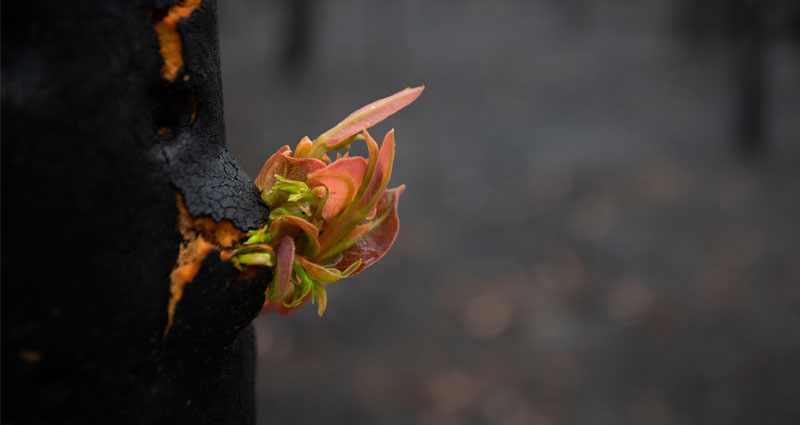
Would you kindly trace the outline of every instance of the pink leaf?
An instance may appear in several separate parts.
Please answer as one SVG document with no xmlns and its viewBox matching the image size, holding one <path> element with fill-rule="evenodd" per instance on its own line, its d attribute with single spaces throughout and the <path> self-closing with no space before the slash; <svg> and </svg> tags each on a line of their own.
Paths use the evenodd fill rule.
<svg viewBox="0 0 800 425">
<path fill-rule="evenodd" d="M 399 231 L 399 220 L 397 214 L 397 207 L 400 195 L 405 191 L 405 184 L 396 188 L 384 191 L 377 205 L 377 216 L 376 221 L 381 221 L 378 225 L 349 248 L 343 252 L 342 259 L 335 265 L 336 269 L 343 271 L 360 259 L 362 263 L 352 272 L 351 276 L 359 273 L 364 269 L 373 264 L 386 254 L 393 244 Z"/>
<path fill-rule="evenodd" d="M 316 156 L 328 151 L 343 148 L 347 140 L 363 130 L 371 127 L 408 105 L 418 98 L 424 89 L 424 85 L 413 88 L 408 88 L 397 93 L 369 104 L 354 112 L 334 127 L 321 135 L 314 141 L 314 146 L 311 150 L 311 156 Z"/>
<path fill-rule="evenodd" d="M 275 218 L 270 225 L 269 231 L 273 241 L 281 240 L 280 236 L 295 238 L 301 237 L 301 235 L 305 236 L 304 240 L 300 247 L 301 252 L 308 255 L 315 255 L 319 250 L 319 241 L 318 243 L 319 230 L 311 223 L 299 217 L 288 215 L 282 215 Z"/>
<path fill-rule="evenodd" d="M 339 159 L 322 169 L 316 171 L 308 175 L 308 183 L 310 186 L 323 185 L 328 188 L 329 193 L 329 197 L 323 209 L 322 214 L 324 220 L 329 221 L 335 217 L 349 204 L 355 199 L 356 192 L 361 185 L 367 168 L 367 161 L 361 157 L 348 157 Z"/>
<path fill-rule="evenodd" d="M 369 161 L 364 179 L 353 203 L 347 206 L 338 217 L 332 221 L 320 237 L 321 261 L 337 254 L 334 249 L 350 231 L 368 217 L 373 217 L 377 214 L 373 210 L 385 189 L 390 177 L 394 155 L 394 134 L 393 130 L 387 134 L 380 149 L 367 130 L 362 131 L 369 151 Z"/>
<path fill-rule="evenodd" d="M 366 186 L 361 199 L 359 207 L 362 208 L 368 206 L 370 210 L 378 201 L 379 198 L 388 184 L 391 174 L 395 152 L 395 147 L 394 130 L 390 130 L 386 135 L 380 148 L 375 165 L 374 169 L 370 177 L 369 184 Z M 365 137 L 371 138 L 368 132 L 364 130 Z"/>
<path fill-rule="evenodd" d="M 289 293 L 291 286 L 290 280 L 291 278 L 293 261 L 295 256 L 295 246 L 294 241 L 291 236 L 285 235 L 281 240 L 277 254 L 277 266 L 275 274 L 275 283 L 277 286 L 278 298 L 276 299 L 280 300 Z"/>
<path fill-rule="evenodd" d="M 287 146 L 283 146 L 266 161 L 254 182 L 256 186 L 261 192 L 263 197 L 274 186 L 277 180 L 274 177 L 276 174 L 291 180 L 305 181 L 308 174 L 325 167 L 325 163 L 319 159 L 311 158 L 296 158 L 291 155 L 291 149 Z M 280 195 L 278 194 L 273 194 L 275 199 L 264 199 L 268 205 L 272 205 Z"/>
</svg>

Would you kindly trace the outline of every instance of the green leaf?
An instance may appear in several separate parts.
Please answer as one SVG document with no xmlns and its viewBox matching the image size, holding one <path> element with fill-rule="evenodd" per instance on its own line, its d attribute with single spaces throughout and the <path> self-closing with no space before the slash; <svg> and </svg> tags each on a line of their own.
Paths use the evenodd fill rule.
<svg viewBox="0 0 800 425">
<path fill-rule="evenodd" d="M 274 275 L 273 277 L 273 281 L 269 284 L 266 296 L 267 296 L 268 301 L 276 301 L 279 296 L 278 290 L 277 287 L 278 286 Z"/>
<path fill-rule="evenodd" d="M 311 289 L 315 281 L 301 265 L 296 259 L 293 265 L 294 272 L 295 271 L 300 279 L 302 286 L 302 292 L 300 298 L 302 299 L 306 297 Z"/>
<path fill-rule="evenodd" d="M 252 253 L 247 253 L 238 255 L 233 259 L 240 264 L 251 266 L 253 265 L 268 266 L 274 266 L 274 259 L 269 253 L 263 252 L 254 252 Z"/>
<path fill-rule="evenodd" d="M 345 269 L 342 273 L 341 271 L 343 277 L 347 277 L 351 275 L 362 263 L 362 259 L 358 259 L 358 260 Z"/>
<path fill-rule="evenodd" d="M 318 307 L 318 314 L 321 318 L 326 310 L 327 304 L 327 295 L 326 290 L 323 285 L 315 281 L 314 292 L 316 293 L 319 300 Z M 312 300 L 313 302 L 313 297 Z"/>
<path fill-rule="evenodd" d="M 280 208 L 275 208 L 270 211 L 270 219 L 272 219 L 278 216 L 283 215 L 293 215 L 291 211 L 284 207 L 278 207 Z"/>
<path fill-rule="evenodd" d="M 299 281 L 295 288 L 294 298 L 289 302 L 284 302 L 283 305 L 287 308 L 292 308 L 301 305 L 310 292 L 311 292 L 314 285 L 316 283 L 297 260 L 295 260 L 293 266 L 294 275 Z"/>
<path fill-rule="evenodd" d="M 297 256 L 295 261 L 299 263 L 310 278 L 323 284 L 331 284 L 347 276 L 355 270 L 361 263 L 360 261 L 351 265 L 343 272 L 335 268 L 328 268 L 315 263 L 302 256 Z"/>
<path fill-rule="evenodd" d="M 246 242 L 243 243 L 243 245 L 259 244 L 266 243 L 270 242 L 271 236 L 268 232 L 268 227 L 269 226 L 265 225 L 260 228 L 256 230 L 250 231 L 247 234 L 248 238 Z"/>
</svg>

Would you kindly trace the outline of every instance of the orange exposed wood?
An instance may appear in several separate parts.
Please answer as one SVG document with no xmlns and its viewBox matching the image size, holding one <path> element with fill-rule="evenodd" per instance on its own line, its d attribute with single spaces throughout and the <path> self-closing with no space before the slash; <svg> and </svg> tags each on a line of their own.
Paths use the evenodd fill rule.
<svg viewBox="0 0 800 425">
<path fill-rule="evenodd" d="M 182 41 L 177 26 L 178 22 L 182 19 L 190 16 L 193 11 L 200 6 L 202 0 L 184 0 L 170 8 L 165 16 L 160 20 L 154 23 L 154 28 L 157 34 L 160 45 L 160 50 L 164 63 L 161 70 L 161 77 L 168 81 L 174 82 L 180 69 L 185 64 L 182 55 Z"/>
<path fill-rule="evenodd" d="M 208 217 L 194 218 L 190 215 L 179 192 L 176 192 L 176 202 L 178 209 L 178 229 L 183 238 L 180 248 L 177 262 L 170 275 L 170 289 L 171 295 L 168 305 L 168 319 L 164 334 L 165 338 L 172 325 L 177 305 L 183 295 L 186 284 L 192 281 L 200 269 L 204 258 L 214 249 L 220 249 L 231 248 L 239 240 L 244 237 L 245 233 L 238 229 L 228 220 L 217 222 Z"/>
</svg>

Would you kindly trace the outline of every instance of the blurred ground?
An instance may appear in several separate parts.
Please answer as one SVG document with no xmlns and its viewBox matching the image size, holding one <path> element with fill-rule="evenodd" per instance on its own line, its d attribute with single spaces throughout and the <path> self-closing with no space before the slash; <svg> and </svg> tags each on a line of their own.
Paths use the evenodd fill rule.
<svg viewBox="0 0 800 425">
<path fill-rule="evenodd" d="M 311 307 L 286 318 L 267 314 L 256 321 L 259 356 L 257 384 L 259 424 L 537 424 L 792 424 L 800 422 L 800 116 L 800 49 L 778 36 L 765 49 L 765 153 L 757 157 L 736 150 L 736 57 L 725 42 L 693 43 L 674 28 L 674 2 L 442 1 L 373 2 L 362 0 L 311 3 L 307 59 L 287 66 L 284 53 L 289 23 L 287 2 L 253 1 L 220 2 L 222 54 L 228 145 L 252 177 L 279 146 L 316 136 L 362 105 L 408 86 L 427 85 L 419 101 L 375 129 L 374 136 L 396 127 L 398 146 L 392 185 L 408 184 L 400 206 L 402 229 L 394 249 L 378 266 L 329 288 L 329 308 L 321 320 Z"/>
</svg>

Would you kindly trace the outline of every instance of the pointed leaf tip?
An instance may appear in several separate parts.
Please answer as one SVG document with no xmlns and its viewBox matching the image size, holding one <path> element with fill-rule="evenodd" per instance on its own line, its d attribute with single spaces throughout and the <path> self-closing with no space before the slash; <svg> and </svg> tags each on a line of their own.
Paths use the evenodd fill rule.
<svg viewBox="0 0 800 425">
<path fill-rule="evenodd" d="M 397 93 L 369 104 L 352 113 L 337 125 L 321 135 L 314 142 L 310 156 L 316 157 L 328 151 L 342 148 L 348 144 L 351 137 L 368 128 L 372 127 L 416 100 L 422 93 L 424 85 L 412 88 L 407 88 Z"/>
<path fill-rule="evenodd" d="M 277 298 L 279 299 L 286 295 L 289 292 L 292 267 L 295 255 L 295 244 L 293 239 L 287 235 L 282 238 L 277 254 L 277 269 L 274 278 L 275 280 L 273 284 L 275 286 L 274 290 L 277 290 Z"/>
<path fill-rule="evenodd" d="M 370 231 L 344 252 L 341 259 L 334 267 L 351 276 L 356 275 L 383 257 L 389 250 L 396 239 L 399 229 L 399 220 L 397 214 L 397 207 L 400 195 L 405 191 L 405 185 L 401 185 L 395 188 L 385 190 L 377 206 L 377 216 L 374 222 L 376 224 Z M 352 264 L 359 263 L 355 268 L 351 268 Z"/>
</svg>

